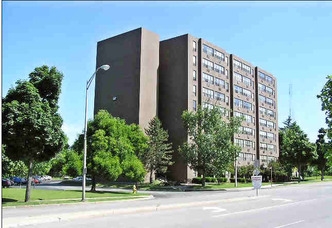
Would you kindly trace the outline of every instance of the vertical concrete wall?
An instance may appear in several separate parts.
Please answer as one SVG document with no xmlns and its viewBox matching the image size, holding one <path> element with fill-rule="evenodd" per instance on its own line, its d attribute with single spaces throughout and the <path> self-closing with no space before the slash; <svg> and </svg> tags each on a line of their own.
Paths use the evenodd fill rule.
<svg viewBox="0 0 332 228">
<path fill-rule="evenodd" d="M 146 128 L 150 120 L 155 116 L 157 116 L 157 95 L 158 85 L 157 81 L 158 77 L 159 59 L 159 36 L 145 29 L 142 29 L 141 45 L 140 72 L 140 85 L 139 92 L 140 90 L 139 109 L 139 124 L 142 128 Z"/>
<path fill-rule="evenodd" d="M 160 63 L 159 86 L 159 117 L 163 123 L 163 127 L 168 130 L 170 140 L 173 144 L 174 151 L 173 156 L 173 160 L 176 162 L 170 168 L 170 178 L 175 180 L 186 181 L 187 179 L 187 164 L 177 151 L 178 146 L 187 140 L 187 135 L 181 117 L 183 111 L 188 109 L 188 35 L 185 35 L 160 42 Z"/>
<path fill-rule="evenodd" d="M 128 124 L 134 123 L 139 125 L 143 128 L 145 128 L 150 119 L 156 115 L 157 105 L 157 74 L 159 62 L 159 36 L 142 28 L 140 28 L 117 36 L 98 42 L 97 49 L 97 67 L 103 64 L 108 64 L 111 66 L 109 70 L 105 72 L 100 71 L 96 78 L 94 114 L 95 114 L 101 109 L 105 109 L 115 116 L 125 119 Z"/>
</svg>

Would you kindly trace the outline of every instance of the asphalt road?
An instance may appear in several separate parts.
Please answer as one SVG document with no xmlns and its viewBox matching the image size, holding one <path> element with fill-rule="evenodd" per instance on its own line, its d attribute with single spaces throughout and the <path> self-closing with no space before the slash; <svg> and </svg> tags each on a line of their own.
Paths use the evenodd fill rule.
<svg viewBox="0 0 332 228">
<path fill-rule="evenodd" d="M 236 227 L 275 228 L 288 227 L 292 228 L 301 227 L 332 227 L 332 182 L 324 182 L 326 183 L 295 185 L 263 189 L 261 189 L 257 198 L 254 190 L 227 192 L 192 192 L 164 193 L 152 199 L 137 201 L 98 203 L 81 203 L 73 205 L 47 206 L 20 208 L 3 208 L 3 227 L 15 227 L 19 225 L 28 225 L 25 227 L 60 227 L 69 228 L 73 227 L 88 228 L 94 227 L 103 228 L 114 227 L 118 228 L 127 227 L 197 227 Z"/>
</svg>

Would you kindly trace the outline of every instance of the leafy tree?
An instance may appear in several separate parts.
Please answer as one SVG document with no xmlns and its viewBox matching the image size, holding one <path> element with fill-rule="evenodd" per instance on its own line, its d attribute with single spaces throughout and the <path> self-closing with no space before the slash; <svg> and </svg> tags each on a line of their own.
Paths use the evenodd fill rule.
<svg viewBox="0 0 332 228">
<path fill-rule="evenodd" d="M 50 68 L 46 66 L 36 68 L 29 76 L 30 80 L 26 81 L 20 80 L 16 82 L 16 87 L 10 89 L 3 100 L 2 113 L 3 120 L 2 124 L 3 132 L 3 142 L 6 146 L 5 154 L 12 160 L 22 160 L 29 167 L 28 176 L 28 181 L 25 198 L 25 202 L 29 201 L 30 197 L 31 181 L 31 177 L 33 169 L 33 164 L 37 162 L 47 161 L 63 148 L 65 136 L 61 128 L 63 122 L 61 116 L 57 113 L 58 109 L 58 100 L 61 89 L 61 84 L 63 76 L 55 67 Z"/>
<path fill-rule="evenodd" d="M 70 149 L 66 149 L 64 152 L 64 158 L 65 162 L 62 167 L 61 171 L 63 175 L 67 175 L 73 177 L 77 176 L 82 174 L 83 166 L 82 156 L 81 156 L 75 151 Z"/>
<path fill-rule="evenodd" d="M 317 159 L 317 155 L 315 145 L 309 142 L 307 135 L 303 132 L 299 126 L 295 121 L 293 122 L 289 117 L 284 123 L 285 127 L 281 129 L 279 133 L 280 139 L 280 158 L 281 162 L 285 162 L 285 164 L 290 164 L 293 166 L 297 167 L 299 174 L 303 176 L 303 168 L 308 164 L 316 159 Z M 300 183 L 300 178 L 298 180 Z"/>
<path fill-rule="evenodd" d="M 234 161 L 234 157 L 238 157 L 238 153 L 241 149 L 233 144 L 232 140 L 234 135 L 239 129 L 241 123 L 241 119 L 236 117 L 232 117 L 228 120 L 224 120 L 224 114 L 222 110 L 216 107 L 210 109 L 199 106 L 196 112 L 183 111 L 182 118 L 188 134 L 189 140 L 179 147 L 179 151 L 186 160 L 191 168 L 202 174 L 202 186 L 205 186 L 205 177 L 207 172 L 218 173 L 218 175 L 222 169 L 223 171 L 230 162 Z"/>
<path fill-rule="evenodd" d="M 110 180 L 116 180 L 122 174 L 125 176 L 134 180 L 143 180 L 145 173 L 141 168 L 143 165 L 137 157 L 138 154 L 143 154 L 147 147 L 147 138 L 139 127 L 133 125 L 127 125 L 124 120 L 114 117 L 104 110 L 100 110 L 93 120 L 88 121 L 87 138 L 87 163 L 88 173 L 92 178 L 92 184 L 91 191 L 95 191 L 97 178 L 102 178 Z M 83 150 L 83 135 L 81 135 L 74 143 L 72 148 L 80 154 Z"/>
<path fill-rule="evenodd" d="M 324 128 L 320 128 L 319 131 L 318 138 L 316 141 L 316 145 L 318 157 L 316 161 L 314 163 L 320 171 L 321 173 L 321 179 L 323 182 L 324 178 L 325 172 L 328 167 L 327 166 L 328 159 L 327 158 L 328 153 L 330 148 L 329 149 L 330 144 L 325 141 L 326 131 Z"/>
<path fill-rule="evenodd" d="M 2 176 L 6 177 L 19 176 L 19 177 L 26 176 L 28 172 L 28 168 L 27 167 L 24 163 L 23 161 L 13 161 L 6 156 L 3 148 L 2 153 Z"/>
<path fill-rule="evenodd" d="M 50 161 L 44 161 L 40 162 L 37 162 L 34 164 L 32 173 L 36 175 L 40 175 L 42 176 L 48 174 L 51 168 L 51 166 L 52 166 Z"/>
<path fill-rule="evenodd" d="M 146 173 L 146 171 L 143 164 L 139 158 L 138 160 L 138 157 L 134 155 L 129 155 L 123 160 L 121 166 L 123 170 L 124 175 L 131 180 L 133 180 L 137 182 L 140 182 L 144 180 L 144 177 Z"/>
<path fill-rule="evenodd" d="M 148 140 L 149 147 L 143 158 L 145 164 L 150 172 L 150 183 L 154 182 L 152 176 L 154 172 L 161 174 L 166 173 L 168 166 L 172 165 L 174 162 L 171 161 L 173 152 L 172 147 L 172 143 L 167 143 L 169 138 L 168 132 L 163 129 L 160 120 L 155 116 L 149 123 L 148 128 L 144 130 L 146 134 L 149 138 L 149 142 Z"/>
<path fill-rule="evenodd" d="M 321 100 L 322 104 L 321 108 L 323 112 L 324 110 L 327 118 L 325 119 L 328 126 L 328 138 L 332 139 L 332 75 L 329 75 L 326 77 L 327 81 L 322 89 L 320 94 L 316 96 Z"/>
</svg>

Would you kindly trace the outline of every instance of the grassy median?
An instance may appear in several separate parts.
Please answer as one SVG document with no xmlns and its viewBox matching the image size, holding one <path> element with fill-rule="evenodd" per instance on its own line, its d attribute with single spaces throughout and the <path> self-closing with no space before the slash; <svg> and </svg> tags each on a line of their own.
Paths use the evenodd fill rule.
<svg viewBox="0 0 332 228">
<path fill-rule="evenodd" d="M 11 206 L 36 205 L 48 204 L 71 203 L 77 203 L 81 202 L 82 195 L 82 191 L 78 190 L 52 190 L 32 189 L 31 192 L 30 202 L 24 202 L 25 194 L 25 188 L 20 189 L 16 188 L 2 188 L 2 207 Z M 109 201 L 134 199 L 147 197 L 147 194 L 143 194 L 137 193 L 138 194 L 126 193 L 120 193 L 105 191 L 100 191 L 94 192 L 86 191 L 86 202 Z"/>
</svg>

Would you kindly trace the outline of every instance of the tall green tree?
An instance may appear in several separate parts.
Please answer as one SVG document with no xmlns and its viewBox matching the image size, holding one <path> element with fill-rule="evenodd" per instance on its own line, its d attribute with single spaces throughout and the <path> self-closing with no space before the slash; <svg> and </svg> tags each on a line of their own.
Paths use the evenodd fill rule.
<svg viewBox="0 0 332 228">
<path fill-rule="evenodd" d="M 297 167 L 299 174 L 303 176 L 303 168 L 307 165 L 314 161 L 317 157 L 316 149 L 315 144 L 311 143 L 308 138 L 306 134 L 302 131 L 299 125 L 289 117 L 284 123 L 286 126 L 279 131 L 280 161 L 286 164 L 290 164 L 294 167 Z M 300 183 L 300 178 L 298 180 Z"/>
<path fill-rule="evenodd" d="M 145 164 L 150 173 L 150 183 L 154 182 L 152 176 L 155 172 L 161 174 L 166 173 L 168 166 L 172 165 L 175 162 L 172 162 L 172 154 L 173 152 L 172 147 L 172 143 L 168 143 L 168 138 L 169 136 L 167 131 L 163 129 L 160 120 L 155 116 L 149 123 L 148 128 L 145 129 L 145 133 L 149 138 L 148 145 L 149 145 L 148 149 L 143 158 Z"/>
<path fill-rule="evenodd" d="M 133 126 L 135 124 L 127 125 L 124 120 L 114 117 L 105 110 L 101 110 L 95 115 L 94 120 L 88 121 L 87 136 L 87 172 L 92 178 L 92 184 L 91 191 L 96 191 L 96 186 L 97 178 L 101 178 L 115 181 L 122 175 L 135 181 L 143 181 L 145 174 L 145 170 L 142 163 L 137 156 L 144 153 L 147 148 L 147 138 L 139 127 Z M 83 148 L 83 137 L 81 134 L 74 143 L 72 148 L 79 153 L 82 154 Z"/>
<path fill-rule="evenodd" d="M 3 123 L 2 121 L 3 136 L 2 141 L 6 146 L 5 152 L 8 157 L 13 160 L 23 160 L 29 169 L 27 179 L 29 180 L 26 189 L 25 202 L 29 201 L 31 189 L 31 177 L 34 163 L 39 162 L 47 161 L 52 158 L 55 154 L 61 150 L 65 141 L 65 135 L 61 128 L 63 121 L 61 117 L 58 113 L 58 101 L 61 90 L 61 84 L 63 76 L 55 67 L 42 66 L 35 69 L 29 76 L 30 80 L 20 80 L 16 82 L 16 87 L 10 89 L 3 100 L 2 111 Z"/>
<path fill-rule="evenodd" d="M 330 149 L 330 144 L 326 142 L 325 138 L 326 134 L 326 130 L 324 128 L 320 128 L 318 134 L 318 138 L 316 141 L 316 148 L 318 156 L 317 160 L 315 160 L 314 164 L 317 165 L 318 170 L 321 172 L 321 179 L 323 182 L 324 178 L 325 172 L 326 171 L 328 167 L 327 166 L 328 158 L 327 160 L 328 153 Z"/>
<path fill-rule="evenodd" d="M 329 139 L 332 139 L 332 75 L 329 75 L 326 77 L 327 81 L 323 87 L 319 95 L 316 96 L 320 99 L 322 103 L 321 107 L 322 111 L 325 111 L 326 119 L 325 119 L 327 126 L 328 124 L 327 134 Z"/>
<path fill-rule="evenodd" d="M 235 157 L 237 157 L 241 149 L 241 148 L 235 145 L 232 141 L 234 134 L 238 132 L 242 119 L 237 117 L 232 117 L 228 120 L 224 120 L 224 111 L 216 107 L 210 109 L 199 106 L 196 112 L 183 111 L 182 117 L 189 137 L 187 142 L 180 146 L 179 151 L 186 160 L 191 168 L 202 174 L 202 186 L 205 186 L 205 177 L 207 172 L 216 173 L 216 174 L 225 169 L 229 163 L 233 162 Z"/>
</svg>

